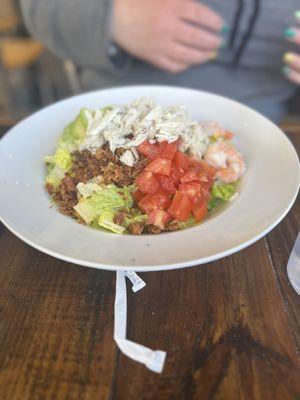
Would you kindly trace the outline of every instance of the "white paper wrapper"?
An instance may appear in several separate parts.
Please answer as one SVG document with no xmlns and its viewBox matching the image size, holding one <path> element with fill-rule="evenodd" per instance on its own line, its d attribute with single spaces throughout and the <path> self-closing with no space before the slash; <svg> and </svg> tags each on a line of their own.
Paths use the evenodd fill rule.
<svg viewBox="0 0 300 400">
<path fill-rule="evenodd" d="M 166 356 L 166 352 L 158 350 L 154 351 L 144 346 L 126 339 L 127 317 L 127 302 L 126 283 L 125 278 L 129 278 L 133 285 L 132 289 L 135 293 L 146 285 L 144 281 L 134 272 L 130 271 L 117 271 L 116 281 L 115 310 L 114 338 L 121 352 L 130 358 L 145 365 L 149 369 L 157 373 L 161 373 L 163 369 Z"/>
<path fill-rule="evenodd" d="M 288 261 L 287 267 L 287 271 L 290 282 L 292 285 L 295 291 L 300 295 L 300 232 L 299 232 L 297 237 L 295 243 Z"/>
</svg>

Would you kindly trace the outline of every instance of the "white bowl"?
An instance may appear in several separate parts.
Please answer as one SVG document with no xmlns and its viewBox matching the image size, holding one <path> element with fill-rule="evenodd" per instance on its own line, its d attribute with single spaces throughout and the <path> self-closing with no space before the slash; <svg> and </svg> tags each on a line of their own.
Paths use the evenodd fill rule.
<svg viewBox="0 0 300 400">
<path fill-rule="evenodd" d="M 111 270 L 122 269 L 130 269 L 138 271 L 163 270 L 191 266 L 209 262 L 231 254 L 248 246 L 262 237 L 278 224 L 290 209 L 296 197 L 299 187 L 299 163 L 297 155 L 290 142 L 280 129 L 260 114 L 243 105 L 220 96 L 198 91 L 173 87 L 153 86 L 136 86 L 97 91 L 78 96 L 59 102 L 36 113 L 15 126 L 0 142 L 0 217 L 5 226 L 26 243 L 52 256 L 81 265 Z M 102 232 L 79 224 L 70 218 L 59 213 L 54 207 L 50 207 L 50 199 L 43 186 L 45 170 L 43 160 L 44 156 L 50 154 L 55 150 L 58 137 L 68 122 L 73 119 L 82 107 L 98 108 L 113 103 L 126 103 L 143 96 L 151 96 L 160 104 L 185 104 L 195 120 L 212 120 L 217 121 L 236 134 L 235 143 L 244 156 L 247 168 L 240 191 L 240 195 L 226 207 L 196 227 L 180 231 L 155 235 L 133 236 Z"/>
</svg>

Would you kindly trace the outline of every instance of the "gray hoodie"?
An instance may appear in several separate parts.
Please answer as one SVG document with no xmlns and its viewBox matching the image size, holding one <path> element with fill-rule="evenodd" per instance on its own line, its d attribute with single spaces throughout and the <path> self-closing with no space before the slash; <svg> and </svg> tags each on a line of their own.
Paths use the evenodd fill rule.
<svg viewBox="0 0 300 400">
<path fill-rule="evenodd" d="M 297 0 L 208 0 L 202 1 L 222 15 L 231 30 L 225 35 L 226 45 L 221 51 L 217 60 L 204 65 L 195 66 L 180 74 L 173 75 L 158 69 L 120 51 L 113 53 L 109 35 L 109 30 L 111 11 L 111 0 L 20 0 L 25 21 L 30 32 L 58 56 L 70 59 L 79 67 L 82 83 L 85 90 L 119 85 L 149 83 L 177 85 L 210 91 L 236 99 L 257 109 L 275 121 L 279 121 L 285 112 L 287 102 L 297 90 L 296 86 L 287 81 L 281 72 L 283 54 L 288 51 L 300 51 L 295 45 L 286 41 L 283 35 L 284 28 L 297 24 L 293 15 L 299 5 Z"/>
</svg>

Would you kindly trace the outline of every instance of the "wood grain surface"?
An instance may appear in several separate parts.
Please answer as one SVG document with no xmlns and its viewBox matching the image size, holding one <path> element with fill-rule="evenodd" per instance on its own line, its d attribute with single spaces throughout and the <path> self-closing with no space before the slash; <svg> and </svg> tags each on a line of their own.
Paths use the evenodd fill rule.
<svg viewBox="0 0 300 400">
<path fill-rule="evenodd" d="M 300 400 L 300 298 L 293 290 L 287 279 L 286 265 L 300 225 L 300 205 L 298 200 L 285 219 L 266 237 L 239 253 L 206 265 L 180 270 L 140 274 L 148 286 L 136 295 L 129 291 L 128 308 L 128 337 L 151 348 L 167 350 L 166 368 L 159 376 L 122 355 L 113 342 L 113 309 L 115 277 L 114 273 L 81 267 L 58 260 L 29 247 L 0 224 L 0 400 L 7 400 L 96 400 L 190 400 L 223 399 Z M 296 146 L 300 150 L 300 136 L 290 135 Z"/>
</svg>

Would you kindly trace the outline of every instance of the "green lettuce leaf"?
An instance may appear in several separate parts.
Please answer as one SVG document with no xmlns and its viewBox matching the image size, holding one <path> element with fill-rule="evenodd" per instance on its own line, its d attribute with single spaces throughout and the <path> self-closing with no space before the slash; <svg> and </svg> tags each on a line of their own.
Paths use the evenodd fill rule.
<svg viewBox="0 0 300 400">
<path fill-rule="evenodd" d="M 127 214 L 125 217 L 125 220 L 123 224 L 126 228 L 131 224 L 135 222 L 140 222 L 145 223 L 147 220 L 148 216 L 147 214 L 143 214 L 137 209 L 133 210 L 131 210 L 131 214 Z"/>
<path fill-rule="evenodd" d="M 52 156 L 46 156 L 45 158 L 45 162 L 49 164 L 57 165 L 58 166 L 62 169 L 66 171 L 70 169 L 72 165 L 72 155 L 67 150 L 60 147 L 58 147 L 54 155 Z"/>
<path fill-rule="evenodd" d="M 64 177 L 66 172 L 72 167 L 72 155 L 65 149 L 58 147 L 58 148 L 53 156 L 46 156 L 45 161 L 47 165 L 47 169 L 48 173 L 45 181 L 49 184 L 56 188 Z"/>
<path fill-rule="evenodd" d="M 58 166 L 54 166 L 51 168 L 49 168 L 48 173 L 45 180 L 45 183 L 50 185 L 55 189 L 58 187 L 61 181 L 64 177 L 65 175 L 65 171 L 63 170 Z"/>
<path fill-rule="evenodd" d="M 98 225 L 111 231 L 118 234 L 122 234 L 127 229 L 124 227 L 114 223 L 114 218 L 116 214 L 116 212 L 111 210 L 104 210 L 100 215 L 98 219 Z"/>
<path fill-rule="evenodd" d="M 99 190 L 93 192 L 91 196 L 87 198 L 82 197 L 78 204 L 74 208 L 76 211 L 87 224 L 89 224 L 98 219 L 104 211 L 110 211 L 115 213 L 121 209 L 130 209 L 133 204 L 133 200 L 131 194 L 133 190 L 134 186 L 128 186 L 123 188 L 119 188 L 112 184 L 113 185 L 102 186 L 104 187 L 99 186 Z"/>
<path fill-rule="evenodd" d="M 86 115 L 86 111 L 91 112 L 90 110 L 86 109 L 82 109 L 77 116 L 74 121 L 67 125 L 63 132 L 63 133 L 59 141 L 59 145 L 64 148 L 71 152 L 78 150 L 79 144 L 82 142 L 86 135 L 86 130 L 88 125 L 88 121 Z"/>
<path fill-rule="evenodd" d="M 220 206 L 225 203 L 225 201 L 219 198 L 213 197 L 209 202 L 207 206 L 208 211 L 211 211 L 216 208 Z"/>
<path fill-rule="evenodd" d="M 183 221 L 179 222 L 178 223 L 180 229 L 184 229 L 189 228 L 197 224 L 197 223 L 194 217 L 192 215 L 187 221 Z"/>
<path fill-rule="evenodd" d="M 211 191 L 212 198 L 208 204 L 208 211 L 212 211 L 214 209 L 220 206 L 231 199 L 232 197 L 236 192 L 238 181 L 231 183 L 224 183 L 218 182 L 214 183 L 214 184 Z"/>
<path fill-rule="evenodd" d="M 237 186 L 237 182 L 229 183 L 225 183 L 215 182 L 213 186 L 211 191 L 211 195 L 215 198 L 221 199 L 225 201 L 228 201 L 233 196 L 236 191 Z"/>
</svg>

